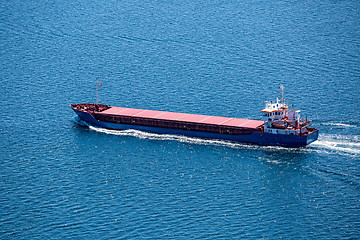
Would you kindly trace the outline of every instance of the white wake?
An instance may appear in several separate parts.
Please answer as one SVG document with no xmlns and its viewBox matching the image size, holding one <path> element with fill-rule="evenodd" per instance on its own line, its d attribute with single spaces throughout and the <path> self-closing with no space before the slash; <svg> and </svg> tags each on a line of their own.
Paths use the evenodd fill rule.
<svg viewBox="0 0 360 240">
<path fill-rule="evenodd" d="M 359 128 L 359 126 L 354 124 L 346 123 L 339 123 L 329 122 L 327 123 L 323 123 L 320 125 L 331 126 L 335 126 L 347 128 Z"/>
<path fill-rule="evenodd" d="M 145 139 L 161 141 L 175 141 L 183 143 L 203 145 L 221 146 L 238 149 L 253 149 L 283 151 L 293 151 L 295 148 L 288 148 L 277 146 L 261 146 L 235 142 L 231 141 L 216 139 L 206 139 L 194 137 L 189 137 L 181 135 L 164 134 L 150 133 L 137 130 L 112 130 L 90 126 L 86 124 L 90 129 L 102 133 L 123 136 L 129 136 L 141 139 Z M 297 152 L 314 152 L 330 154 L 344 154 L 356 157 L 360 155 L 360 136 L 354 135 L 320 134 L 318 140 L 303 148 L 297 149 Z"/>
<path fill-rule="evenodd" d="M 155 140 L 160 141 L 175 141 L 183 143 L 202 145 L 215 146 L 220 146 L 232 148 L 237 149 L 261 149 L 274 150 L 281 149 L 291 151 L 291 148 L 287 148 L 279 146 L 262 146 L 231 141 L 219 139 L 207 139 L 194 137 L 182 136 L 184 135 L 163 134 L 151 133 L 132 129 L 128 130 L 112 130 L 90 126 L 89 127 L 90 129 L 102 133 L 115 135 L 122 136 L 129 136 L 138 138 L 143 139 Z"/>
<path fill-rule="evenodd" d="M 346 135 L 324 134 L 320 134 L 319 139 L 311 144 L 310 146 L 313 148 L 323 149 L 328 151 L 330 153 L 346 153 L 354 155 L 360 155 L 360 141 L 359 136 L 355 135 Z"/>
</svg>

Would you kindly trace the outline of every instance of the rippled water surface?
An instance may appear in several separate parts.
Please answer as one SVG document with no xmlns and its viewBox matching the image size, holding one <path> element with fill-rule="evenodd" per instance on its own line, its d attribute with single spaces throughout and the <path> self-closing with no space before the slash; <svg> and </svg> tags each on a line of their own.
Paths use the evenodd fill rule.
<svg viewBox="0 0 360 240">
<path fill-rule="evenodd" d="M 0 180 L 0 239 L 220 239 L 360 239 L 360 5 L 359 1 L 265 1 L 186 1 L 83 1 L 13 1 L 0 1 L 0 71 L 1 75 Z M 72 103 L 95 102 L 95 78 L 104 85 L 99 88 L 99 101 L 109 105 L 159 110 L 258 119 L 265 100 L 274 100 L 277 96 L 279 82 L 284 83 L 286 101 L 302 111 L 320 131 L 319 140 L 305 148 L 266 147 L 216 140 L 208 140 L 169 135 L 160 135 L 134 131 L 118 132 L 84 126 L 68 106 Z"/>
</svg>

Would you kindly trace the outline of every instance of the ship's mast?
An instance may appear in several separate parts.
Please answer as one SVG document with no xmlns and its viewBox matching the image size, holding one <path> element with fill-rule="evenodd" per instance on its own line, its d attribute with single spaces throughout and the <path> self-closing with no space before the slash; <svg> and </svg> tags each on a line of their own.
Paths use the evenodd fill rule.
<svg viewBox="0 0 360 240">
<path fill-rule="evenodd" d="M 96 105 L 98 105 L 98 78 L 96 78 Z"/>
</svg>

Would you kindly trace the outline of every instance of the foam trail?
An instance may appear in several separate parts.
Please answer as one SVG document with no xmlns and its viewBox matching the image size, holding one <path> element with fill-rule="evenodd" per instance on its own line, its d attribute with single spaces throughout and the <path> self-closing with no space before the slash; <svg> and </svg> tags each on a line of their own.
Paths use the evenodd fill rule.
<svg viewBox="0 0 360 240">
<path fill-rule="evenodd" d="M 294 153 L 293 148 L 287 148 L 279 146 L 261 146 L 242 143 L 233 142 L 225 140 L 213 139 L 206 139 L 193 137 L 189 137 L 181 135 L 162 134 L 152 133 L 145 132 L 137 130 L 112 130 L 90 126 L 85 123 L 90 129 L 102 133 L 115 135 L 122 136 L 129 136 L 136 137 L 142 139 L 146 139 L 162 141 L 166 140 L 171 141 L 176 141 L 184 143 L 204 145 L 223 146 L 231 148 L 240 149 L 253 149 L 290 151 Z M 360 154 L 360 140 L 358 136 L 331 135 L 331 134 L 324 135 L 322 134 L 319 139 L 311 144 L 305 148 L 301 148 L 299 152 L 321 152 L 324 150 L 331 150 L 325 153 L 336 154 L 348 154 L 356 156 Z"/>
<path fill-rule="evenodd" d="M 190 137 L 180 135 L 162 134 L 150 133 L 137 130 L 130 129 L 128 130 L 112 130 L 90 126 L 89 127 L 90 129 L 95 131 L 104 133 L 109 134 L 123 136 L 129 136 L 136 137 L 141 139 L 160 140 L 158 141 L 165 140 L 169 140 L 187 143 L 191 143 L 205 145 L 223 145 L 231 147 L 243 147 L 244 145 L 245 144 L 241 144 L 230 142 L 223 140 L 213 140 Z"/>
<path fill-rule="evenodd" d="M 333 152 L 338 153 L 347 153 L 356 155 L 360 154 L 360 143 L 358 137 L 359 136 L 343 135 L 334 135 L 328 134 L 330 135 L 320 135 L 320 137 L 318 141 L 316 141 L 309 146 L 314 147 L 315 147 L 333 151 Z"/>
<path fill-rule="evenodd" d="M 320 125 L 331 126 L 337 126 L 341 127 L 354 128 L 358 128 L 359 126 L 351 124 L 345 123 L 333 123 L 329 122 L 331 123 L 323 123 Z"/>
<path fill-rule="evenodd" d="M 217 139 L 206 139 L 193 137 L 189 137 L 181 135 L 161 134 L 144 132 L 142 131 L 130 129 L 131 130 L 112 130 L 90 126 L 89 127 L 90 129 L 95 131 L 104 133 L 109 134 L 121 136 L 129 136 L 136 137 L 142 139 L 146 139 L 163 141 L 165 140 L 172 141 L 176 141 L 184 143 L 203 145 L 223 146 L 226 147 L 238 149 L 253 149 L 280 150 L 278 149 L 290 151 L 292 150 L 290 148 L 286 148 L 279 146 L 266 146 L 252 145 L 250 144 L 233 142 L 225 140 Z"/>
</svg>

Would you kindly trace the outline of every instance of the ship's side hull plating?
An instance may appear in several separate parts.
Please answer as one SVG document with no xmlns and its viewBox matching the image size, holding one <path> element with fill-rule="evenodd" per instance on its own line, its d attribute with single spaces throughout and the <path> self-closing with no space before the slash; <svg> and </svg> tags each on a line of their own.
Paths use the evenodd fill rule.
<svg viewBox="0 0 360 240">
<path fill-rule="evenodd" d="M 289 135 L 277 134 L 258 132 L 252 132 L 251 134 L 235 135 L 224 134 L 195 131 L 167 128 L 154 127 L 148 126 L 134 125 L 122 124 L 99 121 L 95 119 L 92 115 L 87 112 L 77 110 L 73 109 L 80 118 L 87 123 L 93 126 L 98 127 L 109 129 L 118 130 L 126 130 L 131 129 L 143 131 L 152 133 L 167 134 L 174 134 L 187 136 L 194 137 L 214 139 L 221 139 L 240 142 L 263 145 L 270 145 L 292 147 L 300 147 L 305 146 L 318 139 L 318 130 L 306 135 L 298 136 L 300 135 Z"/>
</svg>

